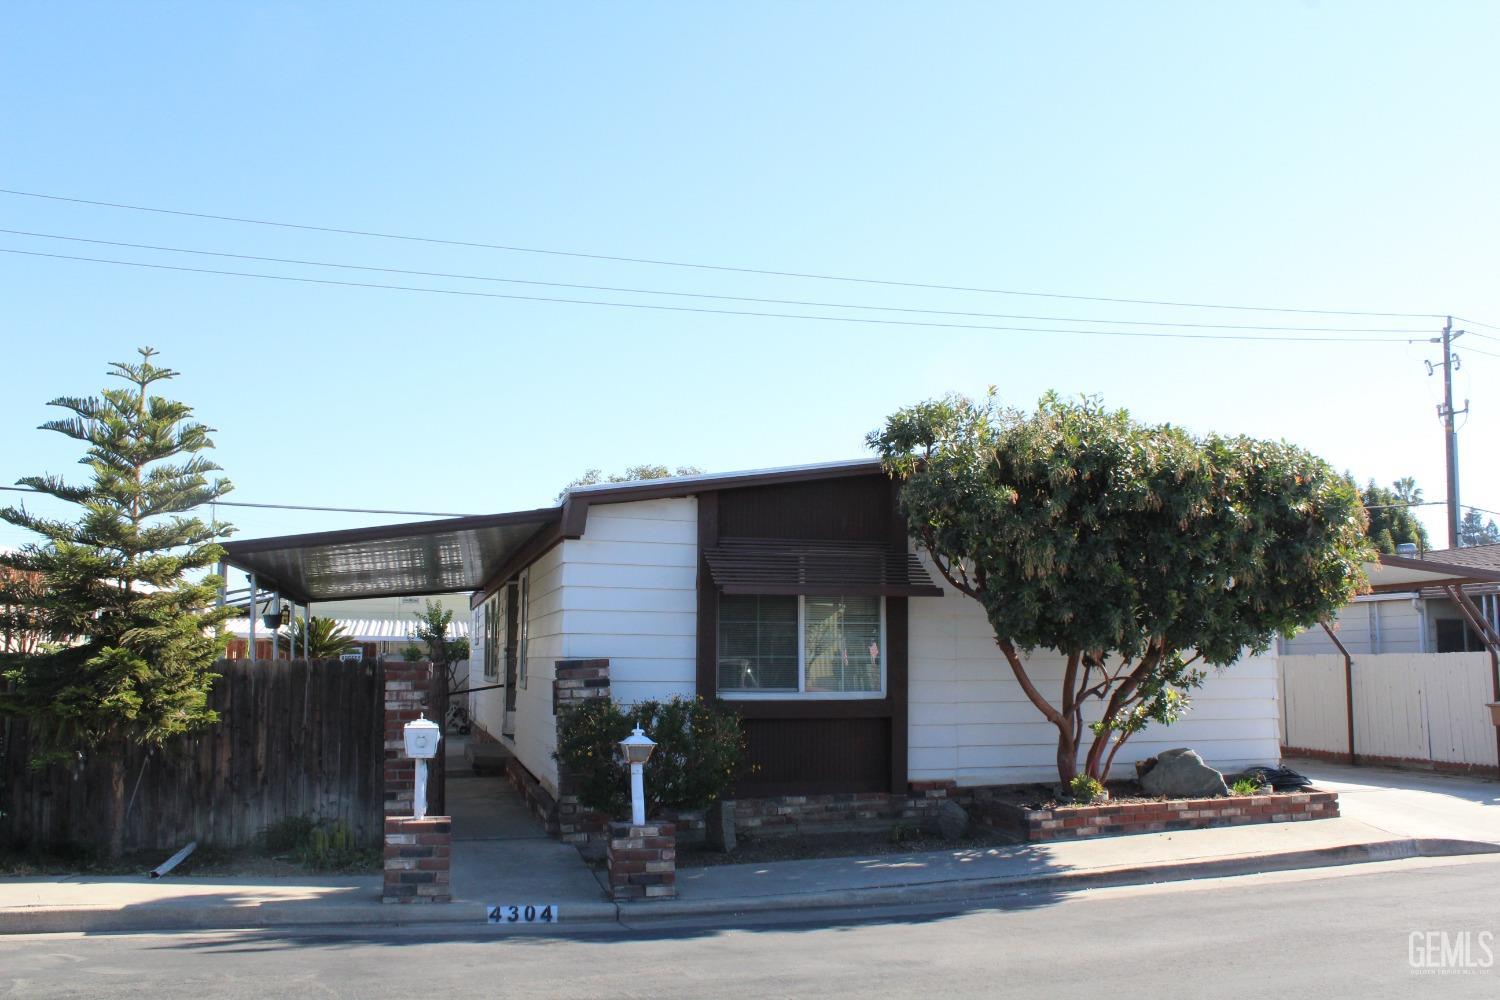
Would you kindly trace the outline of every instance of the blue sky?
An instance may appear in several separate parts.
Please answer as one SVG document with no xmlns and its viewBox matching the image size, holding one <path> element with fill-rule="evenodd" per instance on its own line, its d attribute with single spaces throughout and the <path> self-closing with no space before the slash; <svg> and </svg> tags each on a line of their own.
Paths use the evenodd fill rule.
<svg viewBox="0 0 1500 1000">
<path fill-rule="evenodd" d="M 984 288 L 1319 309 L 1457 314 L 1500 325 L 1496 266 L 1500 5 L 1488 3 L 1096 4 L 9 4 L 0 9 L 0 188 L 216 214 L 588 253 Z M 1097 394 L 1148 419 L 1298 441 L 1365 479 L 1416 475 L 1431 499 L 1444 496 L 1434 348 L 1424 343 L 1219 342 L 885 326 L 540 303 L 225 277 L 0 254 L 0 318 L 8 390 L 0 396 L 0 480 L 70 468 L 78 453 L 64 438 L 36 431 L 51 396 L 97 391 L 106 364 L 150 343 L 183 375 L 172 388 L 217 429 L 218 454 L 241 500 L 478 513 L 544 504 L 581 469 L 655 461 L 725 470 L 860 456 L 863 435 L 900 404 L 995 384 L 1008 402 L 1028 406 L 1046 389 Z M 0 229 L 367 266 L 722 295 L 1078 318 L 1070 324 L 968 318 L 957 322 L 1077 328 L 1083 320 L 1232 323 L 1400 328 L 1421 342 L 1438 321 L 1191 310 L 759 276 L 276 229 L 0 195 Z M 0 248 L 300 276 L 645 303 L 676 299 L 246 262 L 0 234 Z M 1464 500 L 1500 510 L 1500 472 L 1484 458 L 1500 424 L 1492 385 L 1500 359 L 1466 352 L 1456 391 L 1474 404 L 1462 436 Z M 235 511 L 242 537 L 379 522 L 390 518 Z M 891 313 L 796 308 L 789 311 L 888 317 Z M 1461 340 L 1500 356 L 1500 340 Z M 704 300 L 712 308 L 788 310 Z"/>
</svg>

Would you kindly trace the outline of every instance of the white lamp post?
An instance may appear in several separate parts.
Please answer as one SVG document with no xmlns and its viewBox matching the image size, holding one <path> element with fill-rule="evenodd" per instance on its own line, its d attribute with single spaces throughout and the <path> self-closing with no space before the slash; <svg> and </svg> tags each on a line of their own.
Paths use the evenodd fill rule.
<svg viewBox="0 0 1500 1000">
<path fill-rule="evenodd" d="M 413 815 L 415 819 L 425 818 L 427 805 L 427 760 L 436 756 L 441 735 L 439 725 L 423 716 L 419 719 L 405 724 L 403 731 L 406 754 L 415 761 L 415 774 L 413 798 Z"/>
<path fill-rule="evenodd" d="M 657 745 L 645 735 L 640 727 L 636 726 L 631 735 L 617 744 L 630 767 L 632 807 L 632 825 L 641 826 L 646 822 L 643 775 L 643 767 Z"/>
</svg>

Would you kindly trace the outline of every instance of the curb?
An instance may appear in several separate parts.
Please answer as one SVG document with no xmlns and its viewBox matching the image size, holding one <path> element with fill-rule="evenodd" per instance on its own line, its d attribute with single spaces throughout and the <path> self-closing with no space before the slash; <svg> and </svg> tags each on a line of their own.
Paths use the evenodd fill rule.
<svg viewBox="0 0 1500 1000">
<path fill-rule="evenodd" d="M 620 903 L 597 901 L 560 904 L 565 922 L 542 929 L 561 934 L 573 928 L 597 931 L 601 925 L 629 925 L 690 916 L 726 916 L 776 912 L 875 908 L 937 903 L 972 904 L 1018 891 L 1075 891 L 1088 888 L 1135 885 L 1389 861 L 1500 853 L 1500 844 L 1473 841 L 1417 838 L 1260 855 L 1246 855 L 1170 863 L 992 877 L 730 899 L 683 899 Z M 30 907 L 0 910 L 0 934 L 135 932 L 296 928 L 402 927 L 437 925 L 485 926 L 483 904 L 459 899 L 448 905 L 418 906 L 301 903 L 242 906 L 141 905 L 130 907 Z"/>
<path fill-rule="evenodd" d="M 1037 891 L 1055 887 L 1059 892 L 1101 887 L 1124 886 L 1391 861 L 1500 853 L 1500 843 L 1443 839 L 1415 838 L 1263 855 L 1249 855 L 1152 865 L 1129 866 L 973 879 L 962 879 L 831 892 L 808 892 L 730 900 L 665 900 L 621 903 L 620 921 L 645 922 L 658 917 L 747 914 L 760 912 L 894 906 L 936 902 L 961 903 L 981 901 L 1018 890 Z"/>
</svg>

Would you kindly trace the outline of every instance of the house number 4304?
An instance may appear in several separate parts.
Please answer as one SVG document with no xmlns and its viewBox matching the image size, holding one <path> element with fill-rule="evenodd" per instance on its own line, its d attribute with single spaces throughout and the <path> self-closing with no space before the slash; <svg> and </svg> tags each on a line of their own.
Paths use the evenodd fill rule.
<svg viewBox="0 0 1500 1000">
<path fill-rule="evenodd" d="M 487 922 L 493 924 L 526 923 L 553 923 L 559 919 L 558 907 L 554 904 L 542 905 L 531 904 L 515 905 L 502 904 L 487 906 Z"/>
</svg>

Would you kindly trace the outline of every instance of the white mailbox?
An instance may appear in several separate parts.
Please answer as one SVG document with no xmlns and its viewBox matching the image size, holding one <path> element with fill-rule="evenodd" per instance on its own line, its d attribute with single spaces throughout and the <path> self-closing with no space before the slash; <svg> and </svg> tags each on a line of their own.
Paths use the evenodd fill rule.
<svg viewBox="0 0 1500 1000">
<path fill-rule="evenodd" d="M 436 757 L 441 736 L 439 725 L 425 717 L 406 723 L 403 729 L 406 755 L 410 758 L 423 760 Z"/>
</svg>

